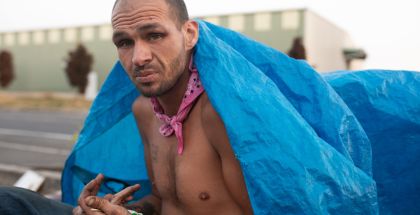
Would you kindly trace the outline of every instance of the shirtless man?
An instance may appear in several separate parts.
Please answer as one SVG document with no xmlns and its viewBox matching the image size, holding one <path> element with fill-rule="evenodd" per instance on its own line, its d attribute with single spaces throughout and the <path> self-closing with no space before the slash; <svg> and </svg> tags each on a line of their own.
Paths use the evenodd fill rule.
<svg viewBox="0 0 420 215">
<path fill-rule="evenodd" d="M 201 87 L 198 77 L 190 78 L 195 71 L 190 64 L 191 56 L 198 39 L 198 24 L 189 18 L 183 0 L 118 0 L 112 12 L 113 41 L 117 48 L 120 59 L 127 73 L 142 95 L 133 103 L 133 110 L 143 142 L 148 174 L 153 185 L 152 194 L 128 207 L 146 214 L 146 209 L 153 214 L 253 214 L 240 166 L 232 150 L 222 121 L 211 105 L 205 92 L 199 93 Z M 97 214 L 98 212 L 90 209 L 97 209 L 107 214 L 128 214 L 126 207 L 107 198 L 95 197 L 95 191 L 90 197 L 85 188 L 79 203 L 87 214 Z M 185 103 L 192 109 L 184 112 L 184 120 L 180 119 L 177 125 L 165 125 L 161 115 L 179 117 L 180 106 L 187 100 L 193 100 Z M 97 187 L 102 177 L 98 177 L 88 188 Z M 130 187 L 125 196 L 139 187 Z M 169 129 L 169 134 L 165 133 L 164 129 Z"/>
</svg>

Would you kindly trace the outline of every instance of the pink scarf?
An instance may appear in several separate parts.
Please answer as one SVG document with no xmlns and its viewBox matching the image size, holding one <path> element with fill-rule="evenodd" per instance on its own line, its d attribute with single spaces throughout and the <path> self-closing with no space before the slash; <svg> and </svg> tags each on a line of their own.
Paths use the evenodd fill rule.
<svg viewBox="0 0 420 215">
<path fill-rule="evenodd" d="M 163 136 L 168 137 L 175 133 L 178 141 L 178 147 L 177 151 L 180 156 L 183 151 L 184 146 L 183 141 L 182 129 L 183 127 L 182 123 L 188 115 L 193 105 L 198 98 L 203 92 L 204 90 L 199 79 L 197 69 L 193 66 L 193 62 L 192 57 L 189 64 L 189 69 L 191 73 L 189 80 L 187 89 L 185 93 L 179 109 L 176 115 L 171 117 L 164 114 L 164 111 L 157 98 L 153 97 L 152 96 L 151 100 L 156 117 L 164 123 L 160 128 L 159 131 Z"/>
</svg>

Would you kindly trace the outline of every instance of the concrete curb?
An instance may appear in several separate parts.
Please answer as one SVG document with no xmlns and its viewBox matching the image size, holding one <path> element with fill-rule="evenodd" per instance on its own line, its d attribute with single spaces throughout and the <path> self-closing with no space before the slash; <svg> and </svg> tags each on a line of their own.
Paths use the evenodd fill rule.
<svg viewBox="0 0 420 215">
<path fill-rule="evenodd" d="M 36 169 L 20 166 L 5 164 L 0 164 L 0 185 L 9 186 L 13 186 L 16 181 L 28 170 L 32 170 L 45 177 L 46 179 L 39 191 L 40 194 L 47 195 L 54 193 L 61 190 L 61 171 L 55 171 L 39 169 Z"/>
</svg>

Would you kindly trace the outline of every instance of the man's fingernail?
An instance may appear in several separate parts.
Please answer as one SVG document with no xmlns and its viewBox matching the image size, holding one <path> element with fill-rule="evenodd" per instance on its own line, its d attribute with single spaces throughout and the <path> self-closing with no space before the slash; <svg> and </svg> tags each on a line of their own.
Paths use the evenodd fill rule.
<svg viewBox="0 0 420 215">
<path fill-rule="evenodd" d="M 92 198 L 87 199 L 86 203 L 88 206 L 92 206 L 93 205 L 95 200 L 93 199 L 95 198 L 90 197 Z"/>
</svg>

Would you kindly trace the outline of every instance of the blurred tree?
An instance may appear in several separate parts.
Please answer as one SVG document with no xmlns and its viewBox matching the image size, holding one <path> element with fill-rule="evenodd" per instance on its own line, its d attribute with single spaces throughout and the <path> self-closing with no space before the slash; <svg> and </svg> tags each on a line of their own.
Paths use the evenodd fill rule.
<svg viewBox="0 0 420 215">
<path fill-rule="evenodd" d="M 0 86 L 4 88 L 8 87 L 11 83 L 14 78 L 13 58 L 12 57 L 11 53 L 7 51 L 1 51 L 0 54 Z"/>
<path fill-rule="evenodd" d="M 294 39 L 292 46 L 288 53 L 289 56 L 296 59 L 301 59 L 306 60 L 306 50 L 303 44 L 302 39 L 301 37 L 298 37 Z"/>
<path fill-rule="evenodd" d="M 88 83 L 88 75 L 91 69 L 93 62 L 93 56 L 87 52 L 87 49 L 80 43 L 74 51 L 70 51 L 67 59 L 66 60 L 67 64 L 65 69 L 70 85 L 78 88 L 78 93 L 83 94 L 84 93 Z"/>
</svg>

